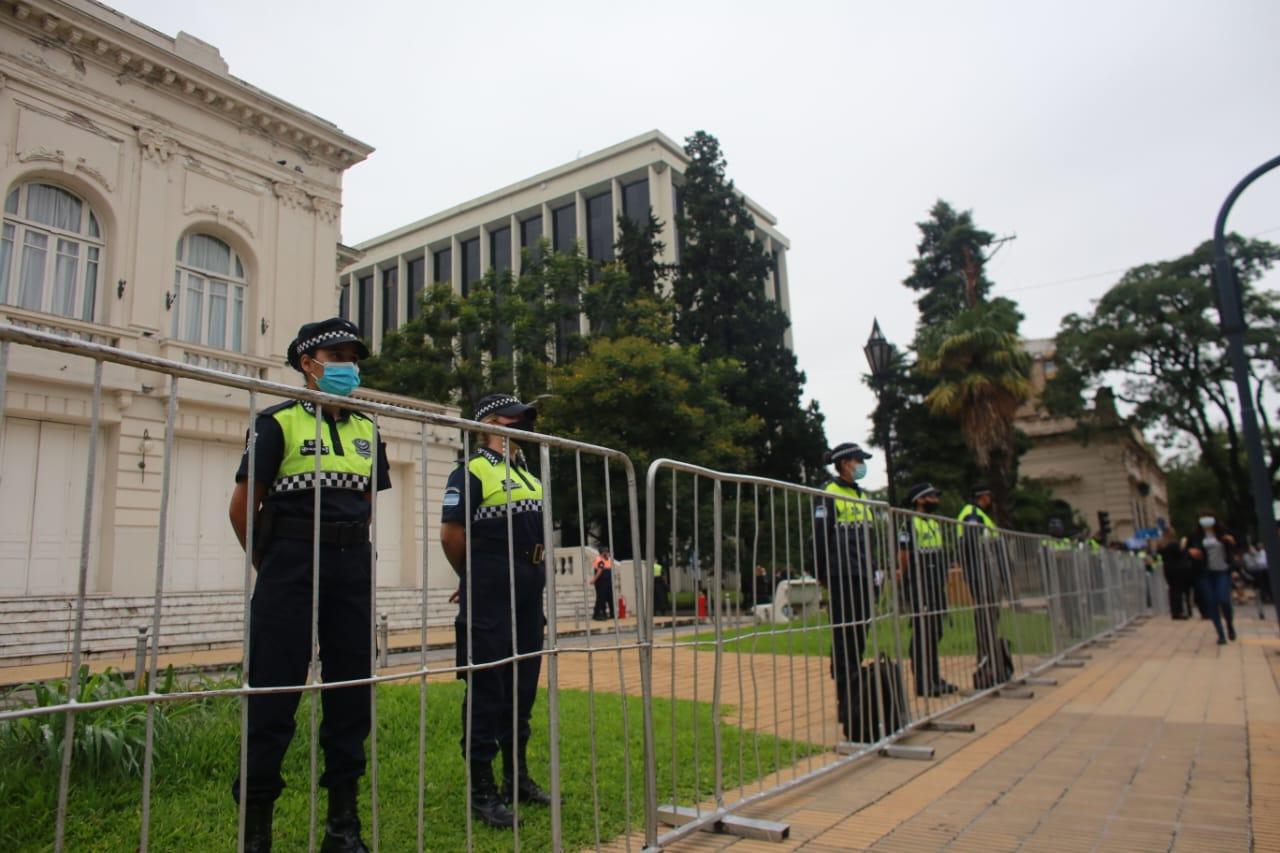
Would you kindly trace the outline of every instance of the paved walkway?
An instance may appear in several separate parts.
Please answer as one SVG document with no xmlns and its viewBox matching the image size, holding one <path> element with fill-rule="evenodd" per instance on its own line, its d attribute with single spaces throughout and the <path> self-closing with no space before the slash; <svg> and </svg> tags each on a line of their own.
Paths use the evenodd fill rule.
<svg viewBox="0 0 1280 853">
<path fill-rule="evenodd" d="M 992 699 L 963 710 L 954 717 L 976 723 L 976 734 L 923 733 L 908 742 L 934 744 L 938 757 L 929 763 L 878 758 L 861 761 L 818 782 L 746 810 L 745 815 L 789 822 L 792 836 L 781 844 L 702 833 L 671 845 L 670 850 L 784 851 L 797 849 L 822 853 L 857 850 L 896 851 L 1217 851 L 1280 850 L 1280 639 L 1273 624 L 1241 618 L 1240 641 L 1220 649 L 1207 622 L 1154 620 L 1105 648 L 1093 648 L 1086 668 L 1052 670 L 1058 686 L 1036 688 L 1033 700 Z"/>
</svg>

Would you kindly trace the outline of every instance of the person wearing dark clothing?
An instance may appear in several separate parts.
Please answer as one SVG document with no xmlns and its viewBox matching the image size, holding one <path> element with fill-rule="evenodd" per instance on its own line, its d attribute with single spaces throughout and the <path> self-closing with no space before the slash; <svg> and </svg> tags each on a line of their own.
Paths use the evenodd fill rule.
<svg viewBox="0 0 1280 853">
<path fill-rule="evenodd" d="M 229 512 L 233 530 L 259 570 L 250 606 L 249 682 L 253 688 L 305 685 L 312 647 L 312 611 L 316 488 L 320 489 L 318 638 L 322 680 L 329 683 L 370 677 L 370 584 L 373 556 L 368 535 L 373 491 L 391 488 L 385 448 L 371 420 L 363 414 L 326 403 L 317 408 L 312 402 L 289 401 L 260 412 L 250 436 L 254 446 L 253 495 L 248 494 L 249 460 L 248 446 L 239 466 Z M 328 789 L 328 815 L 322 853 L 366 851 L 357 814 L 357 783 L 365 768 L 364 742 L 370 730 L 370 686 L 364 685 L 321 691 L 323 721 L 318 734 L 326 765 L 318 784 Z M 245 851 L 270 851 L 274 803 L 285 786 L 279 770 L 294 732 L 299 691 L 250 695 L 248 701 Z M 302 326 L 288 350 L 288 363 L 306 377 L 306 388 L 340 396 L 349 395 L 359 383 L 357 362 L 369 354 L 354 323 L 335 318 Z M 254 542 L 246 542 L 250 509 L 254 519 Z M 233 797 L 240 799 L 240 779 L 233 784 Z M 322 436 L 318 455 L 316 447 L 318 418 Z"/>
<path fill-rule="evenodd" d="M 487 432 L 480 437 L 478 448 L 450 474 L 443 497 L 441 544 L 448 561 L 460 578 L 459 612 L 455 621 L 456 663 L 460 667 L 497 661 L 516 655 L 529 655 L 512 664 L 458 671 L 458 678 L 468 682 L 462 703 L 461 752 L 469 764 L 472 813 L 485 824 L 500 828 L 513 828 L 516 817 L 508 807 L 518 794 L 520 801 L 549 806 L 551 798 L 528 774 L 527 747 L 531 734 L 530 722 L 540 673 L 545 624 L 543 605 L 545 579 L 542 483 L 527 469 L 523 453 L 514 440 Z M 506 394 L 491 394 L 479 400 L 473 419 L 488 424 L 532 431 L 537 417 L 536 408 Z M 504 787 L 500 794 L 492 774 L 492 761 L 502 754 Z"/>
<path fill-rule="evenodd" d="M 1234 613 L 1231 598 L 1231 565 L 1236 542 L 1234 535 L 1219 523 L 1213 510 L 1202 508 L 1199 512 L 1199 527 L 1187 538 L 1186 549 L 1192 573 L 1209 616 L 1214 625 L 1220 646 L 1235 640 Z"/>
<path fill-rule="evenodd" d="M 1167 587 L 1169 608 L 1171 618 L 1177 620 L 1189 619 L 1191 615 L 1190 593 L 1192 584 L 1188 557 L 1175 531 L 1171 527 L 1166 529 L 1157 550 Z"/>
<path fill-rule="evenodd" d="M 593 613 L 593 620 L 610 620 L 614 617 L 613 594 L 613 564 L 608 548 L 601 548 L 597 557 L 593 564 L 594 573 L 590 583 L 594 586 L 596 598 Z"/>
<path fill-rule="evenodd" d="M 971 491 L 971 502 L 965 505 L 957 517 L 962 526 L 958 533 L 961 542 L 962 566 L 974 603 L 977 664 L 974 680 L 976 689 L 985 689 L 1007 680 L 1013 673 L 1013 666 L 1005 645 L 998 636 L 1000 587 L 1005 568 L 1003 547 L 996 524 L 989 514 L 994 504 L 993 492 L 984 485 L 977 485 Z"/>
<path fill-rule="evenodd" d="M 948 565 L 944 549 L 942 525 L 937 518 L 929 517 L 937 512 L 941 492 L 929 483 L 913 485 L 908 493 L 907 502 L 919 515 L 911 515 L 899 536 L 899 570 L 903 577 L 902 588 L 907 608 L 913 615 L 910 654 L 915 690 L 918 696 L 936 697 L 957 692 L 958 688 L 941 677 L 938 649 L 942 637 L 947 606 L 947 592 L 946 588 Z"/>
<path fill-rule="evenodd" d="M 670 613 L 671 607 L 669 584 L 662 563 L 656 560 L 653 563 L 654 615 L 661 615 L 665 613 Z"/>
<path fill-rule="evenodd" d="M 823 463 L 832 465 L 837 475 L 824 487 L 827 497 L 817 502 L 814 511 L 817 578 L 828 591 L 833 640 L 832 667 L 836 683 L 838 715 L 848 738 L 860 737 L 861 663 L 871 611 L 870 591 L 873 573 L 869 553 L 869 538 L 872 516 L 863 491 L 855 482 L 866 474 L 865 460 L 872 458 L 855 443 L 843 443 L 824 453 Z"/>
</svg>

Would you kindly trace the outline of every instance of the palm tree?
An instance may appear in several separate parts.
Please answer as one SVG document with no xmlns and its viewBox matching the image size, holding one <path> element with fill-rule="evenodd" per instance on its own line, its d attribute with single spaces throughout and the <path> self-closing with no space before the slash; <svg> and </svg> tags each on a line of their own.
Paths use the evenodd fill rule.
<svg viewBox="0 0 1280 853">
<path fill-rule="evenodd" d="M 916 369 L 936 383 L 924 400 L 932 413 L 956 419 L 962 435 L 978 466 L 987 474 L 1001 524 L 1007 524 L 1009 475 L 1016 456 L 1014 418 L 1018 407 L 1027 400 L 1031 390 L 1029 378 L 1030 360 L 1015 331 L 1021 318 L 1010 300 L 998 299 L 985 303 L 972 298 L 969 306 L 928 336 L 920 350 Z"/>
</svg>

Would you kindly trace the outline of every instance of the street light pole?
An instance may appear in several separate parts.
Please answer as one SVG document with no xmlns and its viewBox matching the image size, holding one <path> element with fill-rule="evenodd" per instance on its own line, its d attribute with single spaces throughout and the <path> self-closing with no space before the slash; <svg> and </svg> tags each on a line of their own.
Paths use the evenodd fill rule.
<svg viewBox="0 0 1280 853">
<path fill-rule="evenodd" d="M 892 375 L 895 348 L 883 335 L 878 324 L 878 320 L 873 319 L 873 328 L 864 350 L 872 375 L 873 385 L 878 401 L 882 401 L 886 381 Z M 897 506 L 897 502 L 892 449 L 892 439 L 890 425 L 886 422 L 881 432 L 880 438 L 885 451 L 888 499 L 892 506 Z"/>
<path fill-rule="evenodd" d="M 1263 447 L 1250 385 L 1248 360 L 1243 339 L 1245 328 L 1241 289 L 1232 264 L 1226 250 L 1225 237 L 1226 219 L 1236 200 L 1247 187 L 1264 174 L 1280 166 L 1280 157 L 1275 157 L 1252 171 L 1235 186 L 1221 207 L 1214 227 L 1214 278 L 1217 291 L 1221 328 L 1227 340 L 1227 349 L 1237 387 L 1240 404 L 1241 421 L 1250 464 L 1251 482 L 1260 537 L 1265 546 L 1273 603 L 1280 619 L 1280 539 L 1277 535 L 1272 484 Z"/>
</svg>

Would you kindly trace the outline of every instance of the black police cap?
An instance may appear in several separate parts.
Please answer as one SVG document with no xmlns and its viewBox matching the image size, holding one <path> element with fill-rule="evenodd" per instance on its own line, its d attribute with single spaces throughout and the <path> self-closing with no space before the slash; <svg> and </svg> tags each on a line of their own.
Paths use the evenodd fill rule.
<svg viewBox="0 0 1280 853">
<path fill-rule="evenodd" d="M 918 501 L 929 496 L 940 496 L 942 492 L 930 483 L 920 483 L 912 486 L 907 493 L 907 500 L 909 505 L 913 505 Z"/>
<path fill-rule="evenodd" d="M 530 420 L 537 419 L 537 409 L 535 405 L 522 403 L 519 399 L 509 394 L 497 393 L 486 395 L 477 402 L 473 416 L 473 420 L 480 421 L 487 417 L 494 415 L 520 418 L 528 416 Z"/>
<path fill-rule="evenodd" d="M 984 495 L 989 495 L 993 494 L 991 489 L 988 485 L 981 483 L 973 485 L 970 492 L 971 497 L 975 499 Z"/>
<path fill-rule="evenodd" d="M 861 460 L 866 460 L 872 458 L 871 454 L 864 451 L 855 443 L 846 442 L 838 445 L 830 450 L 825 452 L 823 456 L 823 464 L 831 464 L 847 458 L 853 458 Z"/>
<path fill-rule="evenodd" d="M 330 347 L 345 343 L 353 343 L 357 345 L 359 359 L 369 358 L 370 353 L 361 336 L 359 327 L 351 321 L 336 317 L 304 324 L 300 327 L 296 337 L 290 344 L 287 351 L 287 363 L 296 370 L 302 371 L 300 360 L 302 355 L 311 354 L 318 349 Z"/>
</svg>

